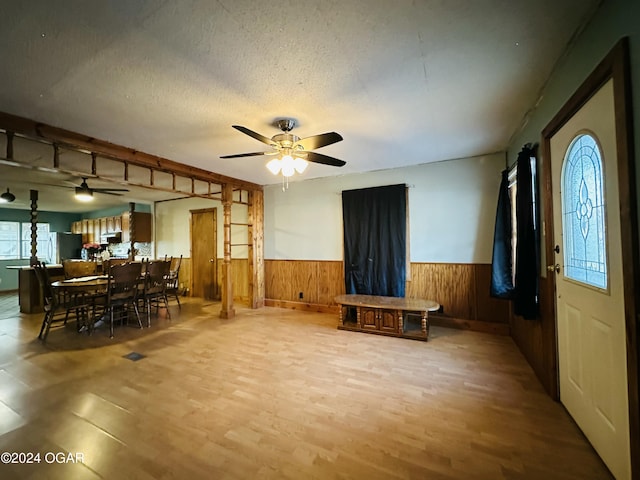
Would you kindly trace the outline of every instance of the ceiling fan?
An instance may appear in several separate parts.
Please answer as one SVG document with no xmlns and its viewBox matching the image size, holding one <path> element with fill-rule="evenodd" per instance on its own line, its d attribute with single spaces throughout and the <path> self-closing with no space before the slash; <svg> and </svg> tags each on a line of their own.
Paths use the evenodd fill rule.
<svg viewBox="0 0 640 480">
<path fill-rule="evenodd" d="M 331 132 L 300 139 L 297 135 L 289 133 L 296 125 L 295 119 L 288 118 L 276 119 L 275 124 L 283 133 L 277 134 L 270 138 L 266 137 L 243 126 L 233 125 L 234 128 L 272 147 L 274 151 L 262 152 L 255 152 L 221 156 L 222 159 L 255 156 L 282 154 L 282 163 L 286 157 L 305 160 L 310 162 L 339 167 L 345 166 L 346 162 L 336 158 L 314 152 L 313 150 L 336 143 L 343 140 L 342 136 L 335 132 Z M 289 176 L 293 174 L 293 165 L 289 168 L 290 172 L 285 172 L 285 166 L 280 165 L 277 171 L 271 168 L 268 163 L 267 167 L 276 175 L 281 168 L 284 176 Z M 305 162 L 303 166 L 302 171 L 306 166 Z M 271 165 L 277 166 L 270 161 Z"/>
<path fill-rule="evenodd" d="M 93 192 L 98 193 L 118 196 L 122 196 L 122 194 L 116 192 L 128 192 L 128 189 L 118 188 L 90 188 L 87 183 L 87 177 L 82 177 L 82 183 L 78 186 L 75 187 L 75 195 L 77 199 L 86 201 L 90 201 L 93 197 Z"/>
</svg>

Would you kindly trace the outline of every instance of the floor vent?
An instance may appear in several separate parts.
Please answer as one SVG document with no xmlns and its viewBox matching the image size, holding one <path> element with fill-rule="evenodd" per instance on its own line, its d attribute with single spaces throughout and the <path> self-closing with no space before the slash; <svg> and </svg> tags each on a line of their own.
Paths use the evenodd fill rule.
<svg viewBox="0 0 640 480">
<path fill-rule="evenodd" d="M 132 361 L 137 361 L 142 359 L 146 357 L 146 356 L 136 352 L 130 352 L 122 357 Z"/>
</svg>

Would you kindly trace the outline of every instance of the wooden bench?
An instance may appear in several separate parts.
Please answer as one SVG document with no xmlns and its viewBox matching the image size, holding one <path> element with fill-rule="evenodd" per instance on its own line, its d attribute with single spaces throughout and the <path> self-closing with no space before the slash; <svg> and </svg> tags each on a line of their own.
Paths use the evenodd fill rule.
<svg viewBox="0 0 640 480">
<path fill-rule="evenodd" d="M 429 326 L 428 313 L 439 310 L 440 305 L 433 301 L 429 300 L 369 295 L 350 294 L 336 296 L 334 300 L 340 307 L 338 329 L 415 339 L 426 341 L 429 335 Z M 355 319 L 352 313 L 355 309 Z"/>
</svg>

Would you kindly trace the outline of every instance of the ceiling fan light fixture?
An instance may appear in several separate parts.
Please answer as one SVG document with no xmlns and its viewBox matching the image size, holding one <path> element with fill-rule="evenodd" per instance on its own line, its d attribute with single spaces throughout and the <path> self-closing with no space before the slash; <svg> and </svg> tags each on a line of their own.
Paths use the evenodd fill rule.
<svg viewBox="0 0 640 480">
<path fill-rule="evenodd" d="M 278 158 L 272 160 L 266 164 L 267 169 L 274 175 L 278 175 L 279 174 L 281 169 L 282 169 L 282 165 L 280 159 L 276 159 Z"/>
<path fill-rule="evenodd" d="M 9 189 L 8 187 L 6 192 L 0 195 L 0 203 L 9 203 L 13 202 L 16 198 L 14 194 L 10 193 Z"/>
<path fill-rule="evenodd" d="M 90 190 L 82 188 L 77 187 L 76 190 L 75 194 L 75 198 L 79 201 L 84 202 L 88 202 L 93 201 L 93 192 Z"/>
<path fill-rule="evenodd" d="M 308 165 L 307 161 L 297 156 L 294 160 L 294 167 L 297 173 L 302 174 L 306 169 Z"/>
<path fill-rule="evenodd" d="M 283 156 L 281 160 L 282 168 L 282 175 L 285 177 L 290 177 L 294 175 L 295 171 L 295 162 L 292 156 L 287 154 Z"/>
</svg>

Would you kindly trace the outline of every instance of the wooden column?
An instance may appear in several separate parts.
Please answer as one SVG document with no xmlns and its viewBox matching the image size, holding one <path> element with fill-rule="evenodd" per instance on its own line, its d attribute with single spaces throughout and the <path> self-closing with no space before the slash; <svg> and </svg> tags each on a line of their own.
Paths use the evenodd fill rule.
<svg viewBox="0 0 640 480">
<path fill-rule="evenodd" d="M 38 214 L 37 210 L 38 192 L 37 190 L 30 190 L 31 210 L 31 215 L 30 219 L 31 225 L 31 246 L 30 265 L 34 266 L 38 263 L 37 254 L 37 226 Z"/>
<path fill-rule="evenodd" d="M 129 204 L 129 213 L 128 211 L 129 219 L 129 234 L 130 244 L 129 251 L 130 249 L 129 260 L 134 262 L 135 256 L 135 241 L 136 235 L 135 228 L 136 230 L 135 219 L 135 203 L 131 202 Z"/>
<path fill-rule="evenodd" d="M 221 284 L 222 294 L 222 303 L 220 317 L 225 319 L 229 319 L 235 317 L 235 312 L 233 306 L 233 291 L 232 276 L 231 253 L 231 210 L 233 198 L 233 184 L 226 183 L 222 187 L 223 223 L 224 243 L 224 253 L 222 269 L 222 280 Z"/>
<path fill-rule="evenodd" d="M 265 289 L 264 262 L 264 200 L 263 191 L 256 190 L 248 192 L 248 232 L 249 294 L 249 304 L 250 308 L 260 308 L 264 306 Z"/>
</svg>

